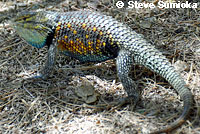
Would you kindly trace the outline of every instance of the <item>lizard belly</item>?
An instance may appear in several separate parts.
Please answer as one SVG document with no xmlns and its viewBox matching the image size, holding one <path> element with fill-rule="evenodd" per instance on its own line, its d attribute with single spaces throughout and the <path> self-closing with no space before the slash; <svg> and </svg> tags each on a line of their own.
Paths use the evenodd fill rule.
<svg viewBox="0 0 200 134">
<path fill-rule="evenodd" d="M 67 31 L 61 38 L 57 40 L 57 47 L 59 51 L 65 55 L 75 58 L 82 62 L 98 62 L 107 61 L 105 60 L 116 58 L 118 55 L 119 48 L 117 44 L 109 39 L 103 38 L 97 33 L 92 32 L 94 33 L 89 34 L 82 30 L 76 31 L 75 33 L 75 30 L 71 31 L 72 30 L 67 30 Z"/>
</svg>

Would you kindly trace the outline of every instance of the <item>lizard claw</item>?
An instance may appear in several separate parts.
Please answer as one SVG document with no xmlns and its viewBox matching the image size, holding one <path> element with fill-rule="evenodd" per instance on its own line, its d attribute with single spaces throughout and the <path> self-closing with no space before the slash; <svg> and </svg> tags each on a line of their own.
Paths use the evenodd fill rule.
<svg viewBox="0 0 200 134">
<path fill-rule="evenodd" d="M 112 104 L 117 108 L 121 107 L 126 104 L 131 104 L 130 108 L 131 110 L 132 111 L 133 111 L 137 103 L 137 100 L 134 99 L 133 96 L 128 96 L 128 97 L 120 99 L 120 101 L 116 103 Z"/>
<path fill-rule="evenodd" d="M 44 80 L 48 78 L 44 75 L 42 74 L 38 74 L 40 75 L 36 75 L 32 77 L 31 77 L 27 79 L 34 80 L 42 80 L 40 79 Z"/>
<path fill-rule="evenodd" d="M 47 78 L 43 75 L 41 74 L 39 75 L 34 76 L 31 78 L 36 79 L 45 79 Z"/>
</svg>

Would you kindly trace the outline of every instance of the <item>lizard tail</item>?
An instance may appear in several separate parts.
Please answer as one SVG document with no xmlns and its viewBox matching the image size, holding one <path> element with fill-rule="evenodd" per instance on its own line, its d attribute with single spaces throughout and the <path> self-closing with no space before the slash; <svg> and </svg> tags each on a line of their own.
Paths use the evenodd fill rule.
<svg viewBox="0 0 200 134">
<path fill-rule="evenodd" d="M 163 129 L 150 133 L 153 134 L 164 133 L 168 133 L 171 131 L 175 129 L 184 123 L 192 107 L 193 99 L 192 94 L 188 87 L 187 87 L 185 82 L 179 74 L 171 64 L 168 60 L 168 59 L 163 56 L 159 51 L 147 43 L 145 42 L 143 42 L 139 45 L 143 44 L 141 48 L 139 51 L 140 55 L 138 56 L 137 57 L 137 52 L 132 52 L 135 53 L 134 57 L 134 61 L 139 64 L 143 65 L 151 70 L 156 73 L 160 75 L 168 81 L 171 85 L 178 93 L 183 101 L 183 105 L 184 107 L 183 111 L 181 115 L 177 120 L 167 127 Z"/>
<path fill-rule="evenodd" d="M 155 131 L 149 134 L 156 134 L 165 133 L 169 133 L 173 130 L 177 128 L 183 124 L 186 120 L 187 117 L 190 112 L 192 104 L 192 95 L 190 91 L 189 91 L 187 87 L 183 86 L 182 92 L 183 91 L 180 95 L 182 97 L 184 104 L 184 108 L 182 113 L 180 117 L 174 122 L 170 125 L 165 128 L 164 128 L 160 130 Z"/>
</svg>

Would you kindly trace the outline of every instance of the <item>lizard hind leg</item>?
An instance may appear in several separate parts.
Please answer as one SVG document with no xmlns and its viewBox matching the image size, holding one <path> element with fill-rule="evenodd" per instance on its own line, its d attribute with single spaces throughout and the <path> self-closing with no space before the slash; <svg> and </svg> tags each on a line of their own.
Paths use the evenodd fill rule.
<svg viewBox="0 0 200 134">
<path fill-rule="evenodd" d="M 140 97 L 140 93 L 135 83 L 128 75 L 130 70 L 133 63 L 133 61 L 132 56 L 130 52 L 124 50 L 120 50 L 119 53 L 119 54 L 116 60 L 117 68 L 117 69 L 118 76 L 120 80 L 121 81 L 124 88 L 128 95 L 128 97 L 123 100 L 120 105 L 122 105 L 126 103 L 131 103 L 131 109 L 133 110 Z"/>
</svg>

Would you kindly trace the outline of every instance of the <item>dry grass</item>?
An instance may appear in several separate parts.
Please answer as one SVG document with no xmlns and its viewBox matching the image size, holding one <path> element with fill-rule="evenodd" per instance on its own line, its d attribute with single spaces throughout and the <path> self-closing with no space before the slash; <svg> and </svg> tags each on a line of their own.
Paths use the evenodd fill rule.
<svg viewBox="0 0 200 134">
<path fill-rule="evenodd" d="M 38 49 L 26 44 L 15 32 L 8 23 L 7 21 L 0 21 L 0 69 L 1 73 L 0 78 L 0 133 L 70 133 L 76 133 L 80 134 L 84 133 L 91 134 L 95 133 L 99 134 L 104 133 L 124 133 L 128 134 L 137 133 L 141 133 L 146 134 L 158 128 L 162 128 L 172 122 L 179 115 L 182 110 L 182 102 L 179 97 L 167 82 L 159 76 L 140 66 L 134 66 L 130 76 L 138 83 L 139 88 L 143 91 L 141 100 L 133 112 L 129 110 L 130 105 L 117 108 L 110 105 L 112 103 L 119 102 L 121 98 L 126 96 L 121 84 L 117 78 L 114 59 L 100 64 L 91 65 L 91 64 L 80 65 L 78 61 L 62 56 L 58 57 L 56 68 L 52 77 L 47 80 L 35 81 L 27 79 L 37 73 L 43 67 L 46 57 L 47 48 Z M 200 13 L 200 9 L 140 9 L 136 10 L 132 9 L 117 9 L 114 3 L 117 1 L 112 2 L 105 0 L 87 2 L 83 0 L 74 1 L 70 0 L 53 2 L 54 1 L 46 1 L 27 0 L 26 2 L 18 0 L 18 4 L 17 11 L 21 11 L 27 9 L 42 9 L 62 11 L 67 11 L 84 9 L 96 10 L 112 16 L 120 21 L 125 23 L 139 33 L 143 34 L 145 38 L 154 44 L 177 67 L 193 93 L 195 102 L 194 108 L 186 123 L 176 130 L 174 133 L 192 134 L 196 134 L 200 133 L 200 106 L 200 44 L 200 33 L 199 35 L 200 22 L 199 17 Z M 99 94 L 96 100 L 91 104 L 86 104 L 82 98 L 77 96 L 74 89 L 83 82 L 83 80 L 89 81 L 95 89 L 95 93 Z M 13 12 L 17 12 L 13 9 L 13 1 L 0 2 L 0 13 L 12 16 Z"/>
</svg>

